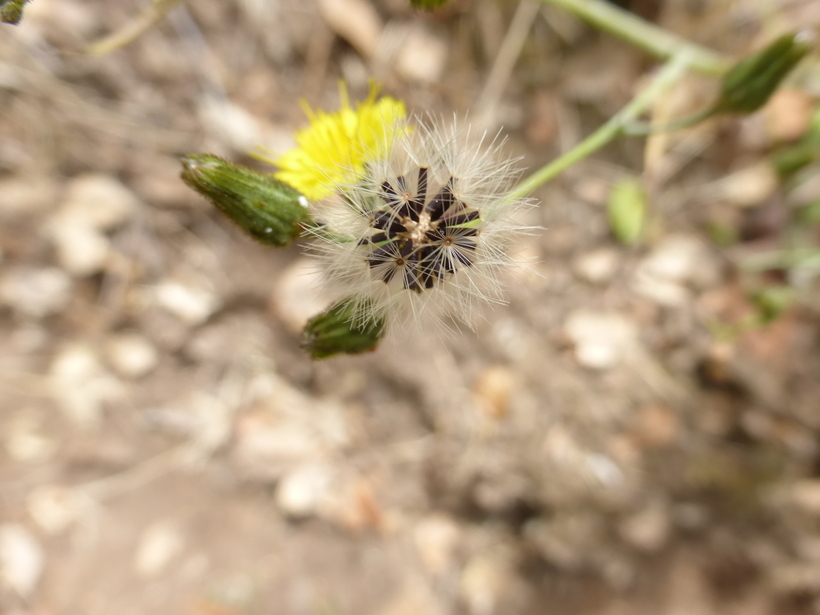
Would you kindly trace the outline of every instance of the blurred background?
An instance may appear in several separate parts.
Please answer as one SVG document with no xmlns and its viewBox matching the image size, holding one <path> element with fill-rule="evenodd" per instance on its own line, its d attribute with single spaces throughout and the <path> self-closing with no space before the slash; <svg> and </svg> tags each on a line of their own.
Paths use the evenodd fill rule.
<svg viewBox="0 0 820 615">
<path fill-rule="evenodd" d="M 0 612 L 10 615 L 182 614 L 203 615 L 538 615 L 788 615 L 820 613 L 820 325 L 817 275 L 820 214 L 820 166 L 817 157 L 820 75 L 814 55 L 762 111 L 744 119 L 720 118 L 678 133 L 619 139 L 539 190 L 526 223 L 542 227 L 519 245 L 520 268 L 508 275 L 510 305 L 489 310 L 477 327 L 446 338 L 393 335 L 373 354 L 311 362 L 298 346 L 304 320 L 326 306 L 310 261 L 298 247 L 273 251 L 252 242 L 178 180 L 180 154 L 207 151 L 262 169 L 246 155 L 257 143 L 284 151 L 306 119 L 300 100 L 331 111 L 339 106 L 339 80 L 360 101 L 374 78 L 413 112 L 467 115 L 478 128 L 507 137 L 506 149 L 531 170 L 565 152 L 629 101 L 658 64 L 646 54 L 547 4 L 501 0 L 455 0 L 434 13 L 413 12 L 406 0 L 201 0 L 182 4 L 133 43 L 100 58 L 81 53 L 88 44 L 132 25 L 148 1 L 33 0 L 19 26 L 0 26 Z M 623 8 L 733 58 L 762 47 L 783 29 L 820 29 L 820 3 L 809 0 L 626 0 Z M 640 176 L 650 204 L 644 239 L 633 246 L 617 241 L 606 216 L 612 185 Z M 692 74 L 655 104 L 653 118 L 674 118 L 702 108 L 715 93 L 716 80 Z M 781 160 L 797 150 L 808 153 L 796 170 Z"/>
</svg>

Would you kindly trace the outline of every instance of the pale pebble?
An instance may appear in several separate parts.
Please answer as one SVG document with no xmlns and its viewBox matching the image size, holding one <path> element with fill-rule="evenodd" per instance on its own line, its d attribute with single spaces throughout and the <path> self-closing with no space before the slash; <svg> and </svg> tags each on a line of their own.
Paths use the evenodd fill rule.
<svg viewBox="0 0 820 615">
<path fill-rule="evenodd" d="M 37 587 L 45 564 L 45 557 L 42 547 L 30 531 L 20 524 L 5 524 L 0 527 L 0 577 L 7 586 L 24 598 L 29 598 Z"/>
<path fill-rule="evenodd" d="M 166 521 L 160 521 L 147 528 L 142 534 L 134 558 L 134 571 L 141 577 L 146 578 L 153 577 L 163 571 L 182 550 L 184 543 L 181 533 L 173 523 Z"/>
<path fill-rule="evenodd" d="M 8 269 L 0 281 L 0 304 L 5 304 L 21 314 L 34 318 L 42 318 L 60 312 L 70 303 L 72 284 L 70 277 L 61 270 L 53 267 L 41 268 L 25 266 L 20 266 Z"/>
<path fill-rule="evenodd" d="M 106 344 L 106 355 L 111 365 L 120 375 L 130 378 L 139 378 L 149 373 L 157 366 L 159 359 L 159 354 L 155 346 L 143 336 L 135 333 L 125 333 L 111 337 Z"/>
</svg>

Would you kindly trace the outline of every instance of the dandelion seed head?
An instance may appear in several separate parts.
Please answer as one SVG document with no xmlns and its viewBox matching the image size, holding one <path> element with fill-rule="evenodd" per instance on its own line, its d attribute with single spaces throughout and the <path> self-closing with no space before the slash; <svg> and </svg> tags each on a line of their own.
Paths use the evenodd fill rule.
<svg viewBox="0 0 820 615">
<path fill-rule="evenodd" d="M 504 302 L 499 273 L 509 262 L 509 247 L 523 230 L 514 217 L 528 202 L 504 197 L 517 176 L 513 161 L 500 153 L 501 143 L 471 133 L 468 126 L 423 117 L 410 128 L 400 125 L 385 139 L 384 155 L 365 161 L 355 179 L 337 188 L 335 195 L 317 208 L 317 218 L 324 223 L 314 249 L 323 265 L 328 283 L 340 296 L 354 297 L 356 319 L 364 322 L 382 318 L 390 325 L 412 322 L 440 322 L 451 316 L 471 325 L 481 304 Z"/>
</svg>

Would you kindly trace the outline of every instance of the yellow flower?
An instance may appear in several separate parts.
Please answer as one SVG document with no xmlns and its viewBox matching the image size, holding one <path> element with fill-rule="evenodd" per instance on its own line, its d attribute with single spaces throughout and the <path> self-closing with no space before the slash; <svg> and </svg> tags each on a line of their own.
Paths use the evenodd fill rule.
<svg viewBox="0 0 820 615">
<path fill-rule="evenodd" d="M 396 127 L 406 118 L 406 109 L 401 101 L 388 97 L 377 99 L 378 89 L 373 86 L 367 99 L 357 104 L 355 109 L 351 108 L 345 88 L 341 87 L 342 108 L 332 114 L 319 110 L 314 111 L 305 105 L 310 122 L 309 126 L 299 131 L 296 136 L 297 147 L 272 160 L 263 158 L 279 167 L 274 176 L 295 188 L 310 200 L 319 200 L 331 195 L 337 186 L 352 183 L 364 172 L 365 163 L 383 157 L 389 151 L 391 143 L 397 132 L 404 132 Z"/>
</svg>

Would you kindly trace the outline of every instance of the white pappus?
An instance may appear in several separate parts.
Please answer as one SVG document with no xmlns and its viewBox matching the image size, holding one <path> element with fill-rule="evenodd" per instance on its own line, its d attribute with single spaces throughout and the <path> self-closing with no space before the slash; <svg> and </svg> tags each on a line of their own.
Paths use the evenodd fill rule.
<svg viewBox="0 0 820 615">
<path fill-rule="evenodd" d="M 353 298 L 356 306 L 355 319 L 363 323 L 384 318 L 388 326 L 410 323 L 439 325 L 452 316 L 471 326 L 481 303 L 504 303 L 499 272 L 510 264 L 511 246 L 526 228 L 516 218 L 530 202 L 526 199 L 505 197 L 519 175 L 514 160 L 502 154 L 499 140 L 472 134 L 468 126 L 424 118 L 396 128 L 381 160 L 369 161 L 356 181 L 338 189 L 337 193 L 317 208 L 316 219 L 322 222 L 314 231 L 313 249 L 322 264 L 329 288 L 340 297 Z"/>
</svg>

